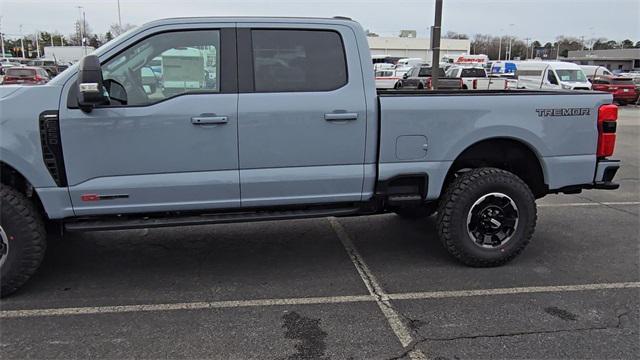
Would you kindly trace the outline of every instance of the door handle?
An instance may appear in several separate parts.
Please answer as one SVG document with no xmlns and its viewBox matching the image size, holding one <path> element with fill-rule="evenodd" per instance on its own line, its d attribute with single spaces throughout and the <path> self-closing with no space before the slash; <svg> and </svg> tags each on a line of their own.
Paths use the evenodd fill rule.
<svg viewBox="0 0 640 360">
<path fill-rule="evenodd" d="M 224 124 L 228 123 L 228 117 L 226 116 L 197 116 L 191 118 L 191 123 L 194 125 L 198 125 L 219 124 Z"/>
<path fill-rule="evenodd" d="M 328 113 L 324 115 L 324 119 L 327 121 L 350 121 L 357 120 L 358 118 L 358 114 L 356 113 Z"/>
</svg>

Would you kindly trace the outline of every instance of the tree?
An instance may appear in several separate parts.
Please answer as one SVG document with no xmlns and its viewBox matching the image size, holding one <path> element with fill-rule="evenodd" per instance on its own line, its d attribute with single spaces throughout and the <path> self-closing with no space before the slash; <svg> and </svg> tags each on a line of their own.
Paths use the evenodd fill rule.
<svg viewBox="0 0 640 360">
<path fill-rule="evenodd" d="M 135 26 L 131 24 L 127 23 L 121 26 L 118 24 L 112 24 L 108 32 L 113 36 L 118 36 L 127 31 L 131 29 L 135 28 Z"/>
<path fill-rule="evenodd" d="M 622 49 L 623 48 L 632 48 L 634 47 L 634 43 L 629 39 L 624 39 L 620 44 Z"/>
<path fill-rule="evenodd" d="M 442 38 L 449 39 L 469 39 L 468 35 L 451 31 L 447 31 L 442 37 Z"/>
<path fill-rule="evenodd" d="M 636 41 L 634 48 L 640 48 L 640 41 L 638 41 L 637 43 Z"/>
<path fill-rule="evenodd" d="M 376 33 L 372 32 L 368 29 L 366 29 L 365 32 L 366 36 L 369 37 L 377 37 L 380 36 Z"/>
<path fill-rule="evenodd" d="M 92 37 L 92 31 L 90 26 L 88 22 L 84 22 L 81 20 L 77 20 L 75 23 L 75 32 L 69 35 L 68 38 L 69 39 L 68 43 L 71 45 L 79 46 L 83 45 L 81 35 L 82 33 L 87 41 Z"/>
</svg>

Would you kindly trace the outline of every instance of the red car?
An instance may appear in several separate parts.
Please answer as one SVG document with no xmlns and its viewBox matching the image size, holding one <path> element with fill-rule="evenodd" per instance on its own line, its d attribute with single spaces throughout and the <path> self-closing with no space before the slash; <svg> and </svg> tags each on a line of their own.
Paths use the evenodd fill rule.
<svg viewBox="0 0 640 360">
<path fill-rule="evenodd" d="M 43 68 L 37 67 L 20 67 L 16 66 L 11 68 L 6 69 L 4 78 L 2 84 L 5 85 L 13 84 L 26 85 L 38 85 L 47 83 L 50 79 L 49 75 Z"/>
<path fill-rule="evenodd" d="M 634 84 L 632 78 L 622 77 L 602 76 L 594 79 L 592 83 L 592 90 L 603 91 L 613 94 L 613 101 L 620 104 L 625 104 L 634 103 L 638 97 L 638 93 Z"/>
</svg>

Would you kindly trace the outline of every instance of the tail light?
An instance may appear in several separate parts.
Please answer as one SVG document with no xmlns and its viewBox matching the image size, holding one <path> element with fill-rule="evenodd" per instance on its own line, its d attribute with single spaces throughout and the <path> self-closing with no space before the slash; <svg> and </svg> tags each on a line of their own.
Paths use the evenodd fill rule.
<svg viewBox="0 0 640 360">
<path fill-rule="evenodd" d="M 41 76 L 37 75 L 36 74 L 34 80 L 39 82 L 40 81 L 44 80 L 43 79 Z"/>
<path fill-rule="evenodd" d="M 611 104 L 603 105 L 598 109 L 598 134 L 597 157 L 604 157 L 611 156 L 614 151 L 616 139 L 616 130 L 618 114 L 618 106 Z"/>
<path fill-rule="evenodd" d="M 477 79 L 473 79 L 472 83 L 472 87 L 474 90 L 477 89 Z"/>
</svg>

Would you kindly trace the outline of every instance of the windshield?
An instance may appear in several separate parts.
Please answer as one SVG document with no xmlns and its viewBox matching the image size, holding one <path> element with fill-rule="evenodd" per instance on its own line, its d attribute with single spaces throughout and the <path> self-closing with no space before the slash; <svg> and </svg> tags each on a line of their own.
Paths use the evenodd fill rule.
<svg viewBox="0 0 640 360">
<path fill-rule="evenodd" d="M 556 70 L 556 72 L 561 82 L 585 82 L 587 81 L 583 71 L 581 70 Z"/>
<path fill-rule="evenodd" d="M 418 77 L 431 77 L 432 73 L 432 68 L 430 67 L 421 67 L 419 71 Z M 439 77 L 445 77 L 445 74 L 444 69 L 440 68 L 438 68 Z"/>
</svg>

